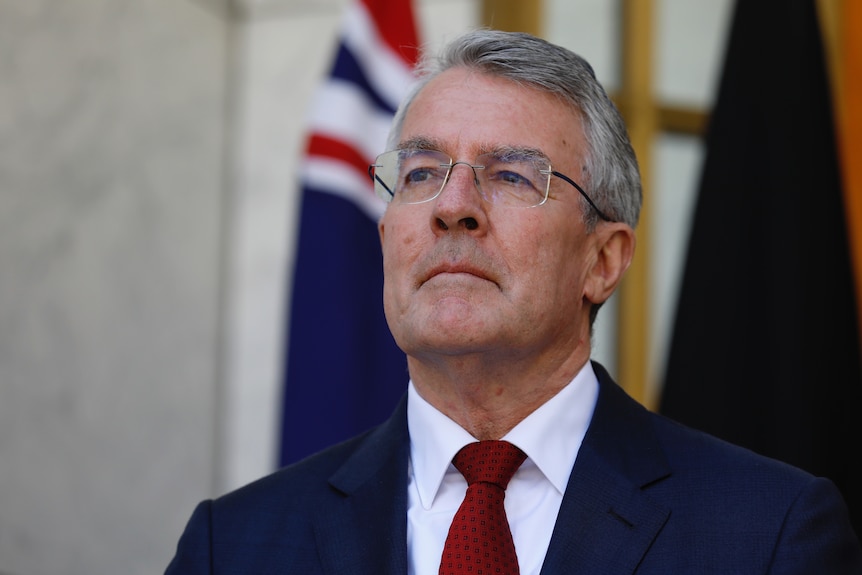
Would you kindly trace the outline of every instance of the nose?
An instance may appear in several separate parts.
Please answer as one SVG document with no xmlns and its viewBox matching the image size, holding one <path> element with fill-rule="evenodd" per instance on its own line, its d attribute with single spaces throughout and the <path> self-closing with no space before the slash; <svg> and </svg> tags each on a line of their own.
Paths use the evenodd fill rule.
<svg viewBox="0 0 862 575">
<path fill-rule="evenodd" d="M 439 195 L 434 201 L 434 207 L 432 213 L 432 226 L 438 232 L 460 229 L 481 233 L 487 228 L 487 220 L 486 207 L 479 190 L 479 183 L 475 169 L 468 162 L 455 162 L 450 170 L 449 177 Z"/>
</svg>

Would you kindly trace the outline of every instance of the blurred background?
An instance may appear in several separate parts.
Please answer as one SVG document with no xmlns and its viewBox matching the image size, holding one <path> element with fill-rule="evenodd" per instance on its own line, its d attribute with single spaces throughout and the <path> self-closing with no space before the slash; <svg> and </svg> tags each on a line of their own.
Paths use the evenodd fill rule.
<svg viewBox="0 0 862 575">
<path fill-rule="evenodd" d="M 267 473 L 277 466 L 289 303 L 299 215 L 300 175 L 313 96 L 331 66 L 348 0 L 5 0 L 0 3 L 0 573 L 7 575 L 143 575 L 163 572 L 194 505 Z M 703 135 L 716 96 L 734 0 L 545 0 L 541 2 L 495 2 L 491 0 L 415 0 L 413 4 L 419 40 L 432 47 L 476 25 L 526 29 L 586 56 L 631 123 L 646 182 L 648 211 L 639 231 L 639 265 L 625 290 L 600 314 L 595 354 L 632 394 L 653 410 L 657 407 L 704 154 Z"/>
</svg>

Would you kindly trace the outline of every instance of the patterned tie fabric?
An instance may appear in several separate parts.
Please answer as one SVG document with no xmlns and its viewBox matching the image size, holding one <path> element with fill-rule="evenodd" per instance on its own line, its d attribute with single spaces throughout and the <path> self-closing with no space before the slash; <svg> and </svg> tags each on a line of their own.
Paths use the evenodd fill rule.
<svg viewBox="0 0 862 575">
<path fill-rule="evenodd" d="M 468 482 L 468 488 L 464 499 L 453 520 L 445 544 L 438 575 L 519 575 L 519 568 L 516 553 L 503 503 L 507 486 L 512 476 L 526 458 L 526 454 L 510 443 L 503 441 L 482 441 L 469 444 L 460 450 L 453 460 L 453 464 L 462 474 Z"/>
</svg>

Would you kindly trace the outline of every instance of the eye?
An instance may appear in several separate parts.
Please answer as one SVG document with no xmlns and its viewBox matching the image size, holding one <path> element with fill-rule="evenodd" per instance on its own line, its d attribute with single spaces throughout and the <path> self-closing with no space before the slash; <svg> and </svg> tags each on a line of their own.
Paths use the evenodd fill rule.
<svg viewBox="0 0 862 575">
<path fill-rule="evenodd" d="M 412 187 L 422 186 L 438 182 L 446 177 L 448 166 L 446 158 L 441 158 L 438 152 L 415 151 L 404 154 L 400 159 L 399 171 L 401 186 Z"/>
<path fill-rule="evenodd" d="M 404 180 L 407 185 L 423 183 L 436 177 L 435 170 L 433 167 L 418 167 L 410 170 L 405 176 Z M 435 169 L 439 172 L 439 168 Z"/>
<path fill-rule="evenodd" d="M 531 162 L 520 161 L 498 161 L 488 164 L 487 177 L 489 182 L 496 187 L 515 189 L 537 188 L 540 176 L 535 167 Z"/>
<path fill-rule="evenodd" d="M 507 185 L 516 187 L 527 186 L 533 187 L 533 184 L 529 178 L 516 171 L 516 168 L 506 166 L 506 168 L 500 169 L 490 177 L 496 182 Z"/>
<path fill-rule="evenodd" d="M 478 174 L 481 181 L 480 191 L 490 202 L 503 205 L 522 206 L 533 206 L 544 202 L 548 176 L 543 173 L 540 167 L 541 162 L 531 155 L 517 152 L 498 154 L 489 154 L 480 157 L 476 162 L 484 164 L 484 169 Z"/>
</svg>

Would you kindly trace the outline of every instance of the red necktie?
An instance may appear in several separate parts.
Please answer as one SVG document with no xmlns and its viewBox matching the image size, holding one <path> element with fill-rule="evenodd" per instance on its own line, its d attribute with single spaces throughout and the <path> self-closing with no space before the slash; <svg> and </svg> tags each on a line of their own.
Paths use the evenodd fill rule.
<svg viewBox="0 0 862 575">
<path fill-rule="evenodd" d="M 468 482 L 468 488 L 464 499 L 453 520 L 444 547 L 438 575 L 519 575 L 519 568 L 516 553 L 503 503 L 507 486 L 512 476 L 526 458 L 526 454 L 510 443 L 503 441 L 482 441 L 469 444 L 460 450 L 453 460 L 453 464 L 462 474 Z"/>
</svg>

